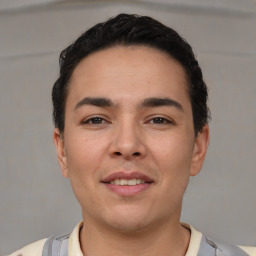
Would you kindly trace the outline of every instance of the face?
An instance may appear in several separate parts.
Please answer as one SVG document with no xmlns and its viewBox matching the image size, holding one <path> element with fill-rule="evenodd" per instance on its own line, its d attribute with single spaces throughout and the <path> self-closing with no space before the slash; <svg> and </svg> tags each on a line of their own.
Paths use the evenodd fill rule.
<svg viewBox="0 0 256 256">
<path fill-rule="evenodd" d="M 60 134 L 55 128 L 54 139 L 58 153 L 58 159 L 63 175 L 69 179 L 75 194 L 81 206 L 84 220 L 94 224 L 124 231 L 131 231 L 156 226 L 163 222 L 179 222 L 183 194 L 185 190 L 190 176 L 195 175 L 200 171 L 208 144 L 208 126 L 204 127 L 202 132 L 195 138 L 193 124 L 192 109 L 187 90 L 187 82 L 184 70 L 180 64 L 166 54 L 151 48 L 139 46 L 124 47 L 118 46 L 94 53 L 82 60 L 75 69 L 72 75 L 66 105 L 64 134 Z"/>
</svg>

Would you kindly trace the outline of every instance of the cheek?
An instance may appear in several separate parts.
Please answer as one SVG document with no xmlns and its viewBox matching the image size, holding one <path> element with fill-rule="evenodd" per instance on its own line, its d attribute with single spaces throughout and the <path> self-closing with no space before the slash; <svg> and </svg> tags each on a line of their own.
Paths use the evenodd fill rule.
<svg viewBox="0 0 256 256">
<path fill-rule="evenodd" d="M 105 147 L 103 141 L 99 142 L 98 140 L 87 138 L 87 136 L 71 136 L 65 138 L 66 142 L 65 146 L 67 159 L 67 164 L 69 175 L 70 182 L 75 195 L 77 199 L 80 203 L 84 207 L 89 204 L 94 203 L 94 197 L 91 191 L 96 191 L 95 187 L 99 181 L 99 176 L 100 164 L 105 151 Z"/>
<path fill-rule="evenodd" d="M 189 177 L 192 158 L 193 150 L 193 143 L 189 137 L 177 134 L 167 137 L 162 140 L 158 140 L 155 147 L 151 151 L 158 166 L 162 176 L 163 182 L 172 182 L 177 184 L 186 183 Z M 152 141 L 152 145 L 154 145 Z"/>
<path fill-rule="evenodd" d="M 90 136 L 83 135 L 85 136 L 78 135 L 80 136 L 73 136 L 66 139 L 65 149 L 67 158 L 67 164 L 70 175 L 74 176 L 85 176 L 90 173 L 92 179 L 100 164 L 101 159 L 106 152 L 107 146 L 103 139 L 99 140 Z"/>
</svg>

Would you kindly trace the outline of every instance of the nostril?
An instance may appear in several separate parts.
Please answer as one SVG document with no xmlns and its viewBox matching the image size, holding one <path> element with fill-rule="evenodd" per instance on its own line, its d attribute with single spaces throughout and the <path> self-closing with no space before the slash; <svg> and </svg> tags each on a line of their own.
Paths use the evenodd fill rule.
<svg viewBox="0 0 256 256">
<path fill-rule="evenodd" d="M 139 156 L 142 155 L 138 152 L 135 152 L 131 155 L 134 156 Z M 114 152 L 114 155 L 119 156 L 123 155 L 121 154 L 123 153 L 116 151 L 118 152 Z"/>
</svg>

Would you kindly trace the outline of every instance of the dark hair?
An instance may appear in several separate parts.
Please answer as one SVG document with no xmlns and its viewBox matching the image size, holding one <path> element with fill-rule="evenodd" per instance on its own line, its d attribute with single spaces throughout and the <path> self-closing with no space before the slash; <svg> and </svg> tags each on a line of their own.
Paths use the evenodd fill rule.
<svg viewBox="0 0 256 256">
<path fill-rule="evenodd" d="M 118 45 L 126 46 L 135 45 L 139 45 L 148 46 L 159 50 L 165 52 L 178 61 L 183 67 L 186 73 L 188 80 L 188 90 L 192 107 L 193 115 L 194 128 L 196 136 L 201 131 L 204 125 L 208 123 L 208 119 L 210 115 L 207 105 L 207 99 L 208 97 L 207 88 L 202 76 L 202 72 L 192 50 L 191 46 L 174 30 L 147 16 L 143 16 L 125 14 L 121 14 L 110 19 L 105 22 L 95 25 L 79 37 L 76 41 L 60 53 L 60 75 L 53 87 L 52 93 L 53 109 L 53 119 L 55 127 L 59 129 L 61 133 L 64 131 L 65 115 L 65 106 L 68 93 L 69 82 L 74 70 L 81 60 L 90 54 L 103 49 Z"/>
</svg>

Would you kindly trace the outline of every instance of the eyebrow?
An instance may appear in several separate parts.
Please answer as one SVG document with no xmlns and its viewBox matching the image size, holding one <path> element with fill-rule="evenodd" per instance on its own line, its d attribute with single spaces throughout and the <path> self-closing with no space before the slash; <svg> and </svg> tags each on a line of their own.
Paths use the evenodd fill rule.
<svg viewBox="0 0 256 256">
<path fill-rule="evenodd" d="M 140 105 L 140 107 L 156 107 L 167 106 L 171 106 L 175 107 L 180 110 L 183 111 L 185 111 L 184 110 L 181 104 L 178 102 L 170 98 L 160 98 L 155 97 L 151 98 L 146 98 Z"/>
<path fill-rule="evenodd" d="M 182 111 L 184 111 L 184 110 L 181 104 L 178 102 L 170 98 L 162 98 L 154 97 L 152 98 L 148 98 L 144 99 L 142 103 L 140 104 L 139 105 L 140 108 L 145 108 L 167 106 L 172 106 Z M 110 99 L 102 97 L 86 97 L 84 98 L 76 104 L 75 109 L 75 110 L 82 106 L 89 105 L 100 107 L 113 107 L 115 104 Z"/>
<path fill-rule="evenodd" d="M 111 100 L 107 98 L 102 98 L 86 97 L 84 98 L 76 104 L 75 109 L 75 110 L 82 106 L 86 105 L 90 105 L 100 107 L 110 107 L 114 106 L 114 104 Z"/>
</svg>

